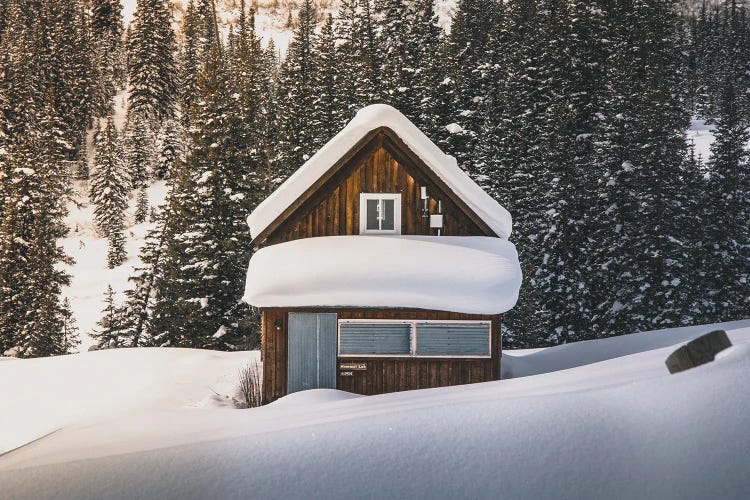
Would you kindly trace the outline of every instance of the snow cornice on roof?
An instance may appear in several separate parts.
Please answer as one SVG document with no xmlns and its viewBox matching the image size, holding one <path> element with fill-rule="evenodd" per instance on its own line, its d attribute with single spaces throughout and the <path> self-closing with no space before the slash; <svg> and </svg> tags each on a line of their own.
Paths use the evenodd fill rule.
<svg viewBox="0 0 750 500">
<path fill-rule="evenodd" d="M 521 283 L 521 271 L 516 250 L 512 243 L 502 238 L 475 236 L 364 236 L 357 235 L 305 238 L 263 247 L 251 257 L 243 301 L 257 307 L 350 307 L 423 309 L 487 315 L 504 313 L 516 304 Z"/>
<path fill-rule="evenodd" d="M 476 184 L 457 164 L 456 159 L 444 153 L 420 130 L 400 112 L 391 106 L 383 104 L 374 104 L 361 109 L 352 121 L 283 183 L 249 215 L 248 222 L 253 238 L 257 238 L 278 219 L 293 204 L 301 197 L 343 157 L 359 144 L 363 138 L 376 129 L 385 128 L 390 130 L 429 168 L 477 215 L 498 237 L 508 239 L 512 229 L 512 220 L 509 212 Z"/>
</svg>

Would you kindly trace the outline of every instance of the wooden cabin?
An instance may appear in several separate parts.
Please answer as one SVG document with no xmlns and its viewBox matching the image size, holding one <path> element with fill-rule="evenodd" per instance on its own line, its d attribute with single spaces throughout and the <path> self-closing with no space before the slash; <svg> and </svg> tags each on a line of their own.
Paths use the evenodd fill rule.
<svg viewBox="0 0 750 500">
<path fill-rule="evenodd" d="M 250 261 L 244 300 L 262 310 L 263 401 L 268 403 L 295 391 L 328 387 L 365 395 L 495 380 L 500 378 L 502 313 L 515 306 L 522 276 L 514 246 L 508 240 L 512 224 L 509 213 L 469 178 L 457 165 L 397 110 L 387 105 L 375 105 L 362 109 L 348 125 L 255 209 L 248 220 L 257 250 Z"/>
</svg>

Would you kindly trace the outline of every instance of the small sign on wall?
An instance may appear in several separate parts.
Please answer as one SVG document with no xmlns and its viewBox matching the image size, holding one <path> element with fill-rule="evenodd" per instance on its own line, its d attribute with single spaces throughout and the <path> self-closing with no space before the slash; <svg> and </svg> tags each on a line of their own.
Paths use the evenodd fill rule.
<svg viewBox="0 0 750 500">
<path fill-rule="evenodd" d="M 345 377 L 352 377 L 353 375 L 353 371 L 342 371 L 341 373 L 340 371 L 340 376 Z"/>
<path fill-rule="evenodd" d="M 366 371 L 367 369 L 367 364 L 365 363 L 341 363 L 340 366 L 340 370 Z"/>
</svg>

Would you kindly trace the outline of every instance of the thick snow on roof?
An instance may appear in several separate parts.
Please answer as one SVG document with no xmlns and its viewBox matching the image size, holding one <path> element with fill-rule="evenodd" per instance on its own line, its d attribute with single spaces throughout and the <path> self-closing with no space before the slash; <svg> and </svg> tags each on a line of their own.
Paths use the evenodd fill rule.
<svg viewBox="0 0 750 500">
<path fill-rule="evenodd" d="M 296 240 L 266 247 L 255 253 L 250 262 L 244 300 L 257 307 L 303 307 L 326 306 L 415 308 L 478 314 L 499 314 L 511 309 L 516 303 L 521 282 L 521 272 L 514 244 L 504 239 L 485 237 L 389 236 L 334 236 Z"/>
<path fill-rule="evenodd" d="M 429 167 L 501 238 L 509 238 L 513 222 L 507 210 L 485 192 L 458 166 L 454 157 L 445 154 L 411 122 L 395 108 L 384 104 L 374 104 L 361 109 L 352 121 L 324 146 L 252 212 L 247 219 L 254 239 L 277 218 L 317 180 L 322 176 L 361 139 L 369 132 L 380 127 L 388 127 Z"/>
</svg>

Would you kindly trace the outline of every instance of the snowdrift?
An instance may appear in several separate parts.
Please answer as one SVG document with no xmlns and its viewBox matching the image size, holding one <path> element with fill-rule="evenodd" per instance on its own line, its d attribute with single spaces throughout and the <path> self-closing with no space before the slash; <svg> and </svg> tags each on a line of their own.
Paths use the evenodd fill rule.
<svg viewBox="0 0 750 500">
<path fill-rule="evenodd" d="M 670 376 L 663 361 L 676 346 L 718 325 L 635 335 L 504 356 L 507 371 L 525 376 L 504 381 L 359 398 L 336 391 L 314 391 L 292 395 L 259 410 L 185 409 L 184 400 L 169 395 L 181 391 L 181 376 L 154 378 L 156 396 L 140 411 L 112 407 L 95 419 L 69 421 L 57 432 L 0 457 L 0 479 L 4 498 L 15 498 L 356 497 L 657 498 L 741 498 L 750 488 L 750 411 L 750 321 L 725 325 L 734 346 L 720 354 L 713 363 Z M 86 355 L 61 363 L 57 359 L 0 362 L 4 414 L 13 416 L 15 429 L 24 429 L 24 417 L 46 411 L 48 418 L 55 419 L 54 403 L 68 399 L 96 408 L 99 391 L 76 397 L 90 377 L 73 377 Z M 100 378 L 127 380 L 140 372 L 165 369 L 165 359 L 143 358 L 136 349 L 105 353 L 112 357 L 98 368 Z M 192 359 L 182 373 L 190 376 L 192 388 L 204 372 L 207 382 L 230 367 L 217 368 L 237 354 L 209 353 L 201 361 L 192 350 L 169 351 Z M 23 367 L 26 363 L 49 364 L 60 382 L 48 386 L 35 380 L 37 370 Z M 46 410 L 35 401 L 53 397 L 53 404 Z M 65 394 L 52 396 L 66 385 Z"/>
</svg>

